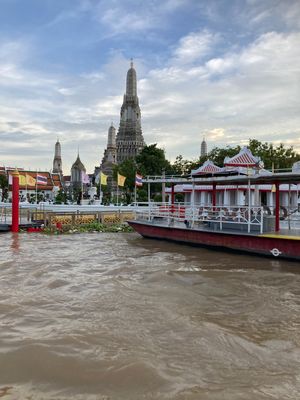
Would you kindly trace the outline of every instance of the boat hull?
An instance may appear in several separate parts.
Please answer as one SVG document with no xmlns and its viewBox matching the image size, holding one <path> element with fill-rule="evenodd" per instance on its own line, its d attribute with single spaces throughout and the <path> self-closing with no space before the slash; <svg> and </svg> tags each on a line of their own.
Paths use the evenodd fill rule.
<svg viewBox="0 0 300 400">
<path fill-rule="evenodd" d="M 224 250 L 243 252 L 272 257 L 277 259 L 282 258 L 300 261 L 300 238 L 278 235 L 279 236 L 263 234 L 258 235 L 236 232 L 226 232 L 201 230 L 177 227 L 171 227 L 138 221 L 128 221 L 129 225 L 137 232 L 145 238 L 159 239 L 206 247 L 212 247 Z"/>
</svg>

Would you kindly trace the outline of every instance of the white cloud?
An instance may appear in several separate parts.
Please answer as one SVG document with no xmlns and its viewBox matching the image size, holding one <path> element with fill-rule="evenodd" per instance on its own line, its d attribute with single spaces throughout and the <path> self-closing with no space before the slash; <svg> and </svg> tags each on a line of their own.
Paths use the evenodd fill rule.
<svg viewBox="0 0 300 400">
<path fill-rule="evenodd" d="M 271 32 L 262 35 L 254 42 L 239 51 L 226 53 L 223 57 L 213 58 L 195 67 L 184 66 L 179 67 L 176 62 L 168 68 L 150 71 L 147 78 L 142 81 L 141 90 L 141 98 L 145 104 L 144 125 L 155 137 L 155 125 L 161 124 L 160 131 L 173 132 L 162 142 L 174 160 L 176 154 L 186 152 L 186 157 L 190 157 L 200 143 L 204 132 L 211 149 L 214 145 L 221 146 L 228 144 L 236 145 L 250 138 L 266 141 L 279 140 L 289 145 L 293 143 L 300 152 L 299 133 L 300 133 L 299 98 L 300 54 L 298 50 L 300 46 L 300 33 L 284 34 Z M 168 101 L 159 102 L 175 92 L 179 93 L 184 100 L 181 106 Z M 182 140 L 182 146 L 176 146 L 177 138 Z M 154 98 L 160 100 L 155 103 Z"/>
<path fill-rule="evenodd" d="M 182 64 L 186 64 L 198 61 L 207 56 L 212 50 L 215 45 L 219 39 L 219 35 L 205 30 L 201 32 L 194 32 L 180 39 L 179 45 L 174 51 L 175 62 Z"/>
<path fill-rule="evenodd" d="M 168 157 L 174 159 L 180 153 L 186 158 L 198 158 L 202 139 L 204 134 L 209 147 L 239 144 L 250 138 L 266 141 L 282 141 L 288 145 L 293 144 L 300 152 L 299 80 L 300 53 L 300 34 L 271 32 L 260 35 L 256 40 L 240 49 L 228 49 L 217 56 L 211 51 L 219 44 L 220 36 L 208 31 L 186 34 L 171 50 L 171 57 L 162 67 L 149 69 L 139 60 L 135 60 L 138 77 L 138 93 L 140 100 L 144 136 L 147 143 L 156 143 L 165 149 Z M 0 155 L 1 163 L 21 162 L 24 168 L 52 168 L 55 139 L 59 136 L 62 146 L 64 173 L 68 174 L 72 163 L 76 160 L 78 144 L 80 147 L 80 157 L 90 173 L 100 161 L 107 141 L 107 131 L 112 120 L 118 129 L 120 109 L 125 88 L 125 81 L 129 63 L 121 51 L 113 52 L 107 64 L 96 70 L 76 75 L 52 74 L 30 70 L 22 64 L 31 51 L 18 58 L 16 47 L 3 44 L 0 49 L 7 57 L 0 57 L 0 136 L 1 144 Z"/>
</svg>

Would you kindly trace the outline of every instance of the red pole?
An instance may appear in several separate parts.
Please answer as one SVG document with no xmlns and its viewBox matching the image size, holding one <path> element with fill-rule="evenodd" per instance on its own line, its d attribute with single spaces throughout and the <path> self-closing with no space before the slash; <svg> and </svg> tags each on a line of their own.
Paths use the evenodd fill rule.
<svg viewBox="0 0 300 400">
<path fill-rule="evenodd" d="M 277 233 L 280 229 L 280 207 L 279 184 L 277 181 L 275 184 L 276 189 L 275 196 L 275 230 Z"/>
<path fill-rule="evenodd" d="M 16 170 L 12 172 L 13 183 L 12 181 L 12 220 L 11 231 L 14 232 L 18 232 L 19 230 L 19 172 Z"/>
</svg>

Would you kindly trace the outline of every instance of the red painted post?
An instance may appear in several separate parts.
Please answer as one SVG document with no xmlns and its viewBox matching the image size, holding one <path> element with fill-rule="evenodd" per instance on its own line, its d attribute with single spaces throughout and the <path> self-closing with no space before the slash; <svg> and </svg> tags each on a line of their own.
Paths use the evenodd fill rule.
<svg viewBox="0 0 300 400">
<path fill-rule="evenodd" d="M 13 178 L 12 185 L 12 220 L 11 231 L 14 232 L 18 232 L 19 230 L 19 172 L 16 170 L 12 172 L 12 180 Z"/>
<path fill-rule="evenodd" d="M 275 230 L 277 233 L 280 229 L 280 198 L 279 193 L 280 195 L 279 188 L 279 182 L 275 183 L 276 190 L 275 195 Z"/>
</svg>

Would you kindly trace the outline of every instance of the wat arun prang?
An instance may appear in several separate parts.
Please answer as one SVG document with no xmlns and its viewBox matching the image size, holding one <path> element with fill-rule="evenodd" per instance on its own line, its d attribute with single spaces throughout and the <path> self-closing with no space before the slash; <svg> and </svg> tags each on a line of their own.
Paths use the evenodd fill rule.
<svg viewBox="0 0 300 400">
<path fill-rule="evenodd" d="M 126 92 L 123 98 L 123 102 L 120 113 L 120 122 L 119 129 L 116 136 L 116 130 L 112 124 L 109 129 L 108 132 L 107 148 L 105 149 L 103 158 L 100 167 L 95 167 L 95 177 L 101 171 L 108 176 L 108 183 L 109 191 L 113 194 L 116 190 L 116 185 L 113 179 L 113 166 L 121 163 L 129 158 L 133 158 L 144 148 L 145 144 L 142 133 L 141 124 L 141 113 L 139 105 L 139 100 L 137 94 L 137 80 L 136 73 L 131 60 L 131 66 L 127 73 L 126 86 Z"/>
<path fill-rule="evenodd" d="M 136 71 L 133 66 L 133 62 L 131 60 L 131 66 L 127 73 L 126 86 L 126 92 L 124 96 L 120 114 L 120 123 L 116 139 L 117 162 L 118 164 L 130 158 L 134 158 L 143 148 L 145 144 L 142 133 L 141 122 L 141 113 L 139 105 L 139 100 L 137 94 L 137 80 Z"/>
</svg>

